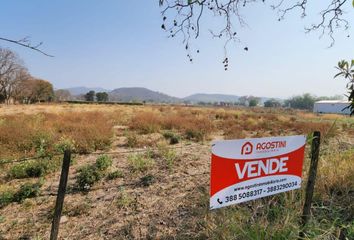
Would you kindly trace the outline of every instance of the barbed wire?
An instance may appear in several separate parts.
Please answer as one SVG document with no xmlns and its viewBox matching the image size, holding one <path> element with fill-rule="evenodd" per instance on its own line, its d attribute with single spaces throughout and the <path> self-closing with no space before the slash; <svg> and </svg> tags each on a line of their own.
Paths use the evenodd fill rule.
<svg viewBox="0 0 354 240">
<path fill-rule="evenodd" d="M 63 154 L 62 153 L 58 154 L 60 153 L 56 154 L 55 154 L 39 156 L 28 157 L 16 159 L 11 160 L 5 159 L 1 159 L 0 161 L 0 165 L 7 164 L 22 162 L 34 160 L 37 160 L 46 158 L 50 158 L 56 156 L 63 156 Z"/>
<path fill-rule="evenodd" d="M 77 189 L 73 188 L 72 189 L 68 189 L 65 194 L 80 194 L 87 193 L 99 190 L 106 190 L 114 188 L 120 188 L 124 187 L 131 186 L 143 187 L 140 181 L 136 181 L 133 183 L 114 184 L 99 186 L 91 187 L 89 188 L 85 191 L 81 191 Z M 57 187 L 54 187 L 50 189 L 56 192 L 50 192 L 37 195 L 40 197 L 51 196 L 57 196 Z M 208 171 L 200 173 L 183 175 L 183 178 L 190 177 L 192 177 L 204 175 L 211 173 Z M 181 177 L 179 176 L 174 176 L 168 179 L 169 180 L 173 180 Z"/>
</svg>

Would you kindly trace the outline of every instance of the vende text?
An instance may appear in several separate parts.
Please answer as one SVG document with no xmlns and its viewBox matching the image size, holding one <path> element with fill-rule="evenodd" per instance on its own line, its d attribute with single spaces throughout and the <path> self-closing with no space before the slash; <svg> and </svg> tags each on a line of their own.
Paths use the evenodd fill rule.
<svg viewBox="0 0 354 240">
<path fill-rule="evenodd" d="M 271 174 L 285 172 L 289 170 L 286 166 L 286 161 L 290 158 L 286 157 L 282 157 L 280 158 L 273 158 L 267 159 L 264 163 L 262 160 L 252 161 L 247 161 L 244 165 L 242 169 L 241 168 L 239 163 L 235 164 L 236 171 L 239 178 L 239 179 L 243 179 L 246 174 L 246 178 L 259 177 L 257 176 L 269 175 Z"/>
</svg>

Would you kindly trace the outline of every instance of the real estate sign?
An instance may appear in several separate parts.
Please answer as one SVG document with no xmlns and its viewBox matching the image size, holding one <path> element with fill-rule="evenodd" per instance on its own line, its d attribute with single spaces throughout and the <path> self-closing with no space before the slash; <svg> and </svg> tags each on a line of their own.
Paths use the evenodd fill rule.
<svg viewBox="0 0 354 240">
<path fill-rule="evenodd" d="M 302 170 L 306 137 L 302 135 L 295 136 L 275 137 L 217 141 L 213 142 L 212 149 L 210 187 L 210 209 L 214 209 L 231 205 L 291 190 L 300 188 L 301 184 Z"/>
</svg>

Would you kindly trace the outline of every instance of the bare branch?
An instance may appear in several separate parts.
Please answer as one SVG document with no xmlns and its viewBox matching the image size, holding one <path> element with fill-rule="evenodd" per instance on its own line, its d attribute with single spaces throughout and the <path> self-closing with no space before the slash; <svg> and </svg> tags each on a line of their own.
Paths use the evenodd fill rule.
<svg viewBox="0 0 354 240">
<path fill-rule="evenodd" d="M 163 22 L 162 28 L 167 31 L 170 37 L 174 37 L 178 35 L 182 35 L 184 44 L 186 45 L 186 49 L 190 52 L 190 39 L 197 39 L 200 35 L 203 15 L 210 15 L 222 20 L 223 24 L 218 29 L 208 29 L 212 37 L 225 39 L 225 46 L 224 44 L 225 54 L 227 51 L 227 46 L 231 41 L 240 42 L 236 30 L 247 25 L 241 13 L 243 8 L 250 7 L 250 3 L 265 3 L 265 0 L 159 0 L 159 5 L 163 8 L 162 12 Z M 329 1 L 327 9 L 318 11 L 321 15 L 321 20 L 317 23 L 312 24 L 310 27 L 305 28 L 306 32 L 316 31 L 320 31 L 320 37 L 327 33 L 332 41 L 331 46 L 334 44 L 334 35 L 336 30 L 341 27 L 349 29 L 349 22 L 343 17 L 344 13 L 343 6 L 349 0 L 326 0 Z M 272 0 L 271 8 L 277 12 L 279 16 L 278 21 L 283 20 L 289 12 L 299 9 L 301 12 L 301 17 L 306 17 L 306 13 L 308 0 Z"/>
<path fill-rule="evenodd" d="M 330 37 L 331 41 L 330 47 L 334 46 L 335 40 L 334 36 L 335 32 L 335 28 L 336 29 L 343 27 L 346 31 L 349 27 L 349 22 L 343 18 L 344 11 L 343 6 L 348 0 L 331 0 L 326 9 L 321 11 L 320 10 L 321 20 L 317 23 L 313 24 L 309 27 L 306 27 L 305 29 L 307 33 L 314 31 L 320 31 L 320 38 L 326 34 Z M 301 16 L 304 17 L 306 16 L 307 0 L 302 0 L 292 5 L 282 8 L 286 1 L 282 0 L 277 4 L 272 6 L 273 10 L 278 9 L 278 13 L 280 14 L 279 21 L 284 19 L 285 15 L 289 12 L 295 9 L 299 8 L 302 12 Z"/>
<path fill-rule="evenodd" d="M 51 57 L 55 57 L 52 55 L 48 54 L 40 49 L 39 47 L 42 46 L 43 42 L 41 42 L 35 45 L 32 45 L 29 39 L 29 37 L 26 37 L 22 39 L 18 40 L 16 40 L 5 38 L 0 37 L 0 40 L 8 42 L 19 45 L 23 47 L 25 47 L 31 49 L 40 53 L 46 56 Z"/>
</svg>

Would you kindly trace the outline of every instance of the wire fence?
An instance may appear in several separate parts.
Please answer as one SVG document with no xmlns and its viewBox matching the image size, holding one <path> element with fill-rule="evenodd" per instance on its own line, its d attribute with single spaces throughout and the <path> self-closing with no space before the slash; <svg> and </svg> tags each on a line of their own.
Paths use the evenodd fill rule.
<svg viewBox="0 0 354 240">
<path fill-rule="evenodd" d="M 72 186 L 67 189 L 69 174 L 70 163 L 72 162 L 72 154 L 70 150 L 65 150 L 64 153 L 45 154 L 40 156 L 26 157 L 17 159 L 7 160 L 4 159 L 0 160 L 0 166 L 30 161 L 46 159 L 50 160 L 54 157 L 63 156 L 63 160 L 59 182 L 59 186 L 55 187 L 49 186 L 37 193 L 35 197 L 41 197 L 56 196 L 56 202 L 54 210 L 54 215 L 52 221 L 52 225 L 50 239 L 52 240 L 56 240 L 58 236 L 61 215 L 62 213 L 65 195 L 70 194 L 78 194 L 82 193 L 82 189 Z M 84 191 L 88 192 L 100 190 L 117 189 L 128 187 L 147 187 L 142 182 L 142 177 L 131 182 L 116 184 L 104 184 L 100 186 L 91 186 Z M 153 148 L 135 149 L 116 151 L 102 151 L 83 154 L 78 154 L 79 156 L 100 155 L 117 155 L 132 154 L 161 151 L 161 148 Z M 190 150 L 196 148 L 201 148 L 207 145 L 181 145 L 180 146 L 166 147 L 162 150 L 172 150 L 176 151 L 180 150 L 182 155 L 184 150 Z M 192 174 L 185 173 L 182 177 L 184 179 L 204 175 L 210 173 L 205 171 Z M 163 180 L 173 181 L 177 178 L 181 178 L 181 176 L 171 176 L 167 175 Z"/>
<path fill-rule="evenodd" d="M 77 153 L 73 152 L 74 155 L 75 153 L 75 157 L 78 156 L 99 155 L 116 155 L 125 154 L 140 153 L 152 151 L 159 151 L 159 148 L 154 148 L 146 147 L 148 148 L 140 149 L 135 149 L 120 151 L 104 151 L 85 153 Z M 40 160 L 48 158 L 63 156 L 63 153 L 49 153 L 51 154 L 46 154 L 38 156 L 26 157 L 15 159 L 0 159 L 0 165 L 10 164 L 23 162 L 35 160 Z M 165 149 L 172 150 L 181 150 L 185 149 L 186 150 L 194 148 L 202 148 L 200 147 L 204 145 L 186 145 L 182 146 L 172 147 L 168 147 Z"/>
<path fill-rule="evenodd" d="M 155 152 L 159 151 L 161 148 L 145 148 L 141 149 L 133 149 L 121 151 L 106 151 L 94 152 L 83 154 L 76 154 L 72 157 L 74 158 L 78 156 L 103 155 L 119 155 L 140 153 Z M 20 163 L 30 161 L 38 160 L 42 160 L 48 158 L 58 157 L 62 157 L 64 153 L 54 153 L 56 154 L 51 154 L 39 156 L 21 158 L 17 159 L 9 160 L 0 160 L 0 166 L 2 165 Z M 129 186 L 139 186 L 140 181 L 137 181 L 133 183 L 127 183 L 116 185 L 117 184 L 111 185 L 107 185 L 90 187 L 87 192 L 91 191 L 111 189 L 112 188 L 117 188 Z M 179 151 L 177 150 L 189 150 L 197 148 L 208 147 L 207 145 L 195 145 L 191 144 L 189 145 L 171 146 L 164 149 Z M 50 192 L 44 193 L 38 195 L 39 197 L 44 196 L 57 196 L 58 187 L 54 187 L 50 186 Z M 192 174 L 187 174 L 182 177 L 193 177 L 202 175 L 209 174 L 209 171 L 200 173 Z M 67 190 L 65 194 L 71 194 L 80 193 L 83 192 L 77 189 L 73 188 Z M 119 166 L 118 168 L 123 170 L 124 169 L 130 169 L 126 166 Z M 178 177 L 173 177 L 168 180 L 173 180 Z M 183 152 L 180 153 L 183 154 Z"/>
</svg>

